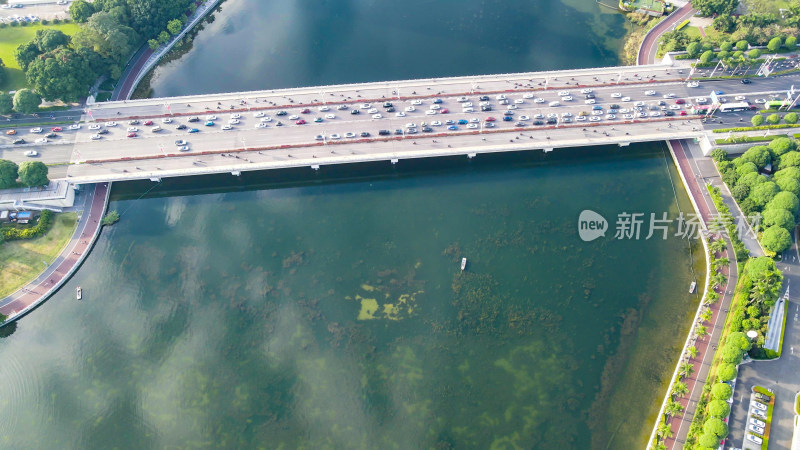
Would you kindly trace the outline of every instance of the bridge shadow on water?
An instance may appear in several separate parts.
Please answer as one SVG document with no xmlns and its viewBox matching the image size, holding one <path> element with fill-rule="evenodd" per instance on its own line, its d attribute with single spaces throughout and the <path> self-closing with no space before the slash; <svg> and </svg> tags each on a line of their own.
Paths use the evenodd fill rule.
<svg viewBox="0 0 800 450">
<path fill-rule="evenodd" d="M 206 194 L 213 193 L 289 188 L 325 184 L 340 184 L 374 180 L 419 177 L 445 173 L 491 173 L 549 164 L 568 165 L 582 165 L 617 159 L 646 158 L 663 151 L 664 142 L 636 143 L 628 147 L 604 146 L 557 149 L 546 154 L 540 149 L 526 151 L 480 154 L 473 158 L 463 156 L 410 159 L 401 160 L 396 164 L 385 161 L 352 164 L 322 165 L 318 171 L 309 167 L 256 171 L 242 171 L 240 176 L 234 176 L 228 173 L 188 177 L 163 178 L 159 186 L 148 180 L 118 182 L 113 184 L 110 201 L 137 199 L 146 195 L 148 198 Z"/>
</svg>

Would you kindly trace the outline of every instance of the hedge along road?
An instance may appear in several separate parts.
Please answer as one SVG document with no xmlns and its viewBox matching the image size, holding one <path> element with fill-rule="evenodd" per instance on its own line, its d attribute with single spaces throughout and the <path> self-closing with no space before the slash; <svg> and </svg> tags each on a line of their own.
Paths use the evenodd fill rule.
<svg viewBox="0 0 800 450">
<path fill-rule="evenodd" d="M 79 220 L 76 230 L 67 246 L 52 264 L 32 282 L 0 301 L 0 313 L 10 317 L 0 325 L 4 325 L 17 320 L 35 308 L 61 287 L 71 276 L 84 260 L 99 234 L 102 219 L 106 208 L 110 186 L 106 183 L 100 183 L 87 190 L 84 202 L 84 211 Z"/>
</svg>

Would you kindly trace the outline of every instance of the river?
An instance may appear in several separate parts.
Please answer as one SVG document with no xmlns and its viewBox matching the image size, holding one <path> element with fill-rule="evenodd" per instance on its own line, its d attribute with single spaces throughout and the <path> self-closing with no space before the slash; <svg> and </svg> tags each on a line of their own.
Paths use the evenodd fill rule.
<svg viewBox="0 0 800 450">
<path fill-rule="evenodd" d="M 489 448 L 643 448 L 698 300 L 686 290 L 705 262 L 696 241 L 693 260 L 686 241 L 677 237 L 628 239 L 614 239 L 616 216 L 622 212 L 667 213 L 673 218 L 691 208 L 662 143 L 625 148 L 592 148 L 420 161 L 306 169 L 168 181 L 155 187 L 149 182 L 115 185 L 111 206 L 122 214 L 121 222 L 104 230 L 87 261 L 64 289 L 19 323 L 4 329 L 0 343 L 0 440 L 5 448 Z M 310 2 L 229 0 L 184 56 L 160 69 L 153 86 L 162 95 L 402 78 L 614 64 L 621 17 L 554 1 L 520 2 L 468 1 L 326 1 Z M 611 228 L 605 236 L 587 243 L 578 238 L 578 215 L 588 208 L 606 217 Z M 83 287 L 84 301 L 73 298 L 77 285 Z M 465 272 L 460 270 L 461 257 L 469 258 Z"/>
</svg>

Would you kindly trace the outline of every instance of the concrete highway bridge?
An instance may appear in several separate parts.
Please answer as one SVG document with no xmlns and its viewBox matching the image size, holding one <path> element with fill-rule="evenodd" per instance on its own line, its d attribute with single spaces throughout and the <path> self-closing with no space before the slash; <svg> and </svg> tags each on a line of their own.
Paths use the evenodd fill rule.
<svg viewBox="0 0 800 450">
<path fill-rule="evenodd" d="M 652 65 L 383 82 L 99 103 L 88 108 L 76 128 L 52 132 L 20 129 L 12 136 L 0 136 L 0 158 L 18 161 L 30 160 L 24 153 L 33 150 L 39 160 L 51 165 L 51 176 L 77 183 L 89 183 L 196 175 L 298 167 L 318 168 L 335 164 L 380 161 L 400 162 L 405 159 L 529 150 L 544 150 L 593 145 L 628 145 L 636 142 L 681 139 L 703 139 L 710 124 L 690 112 L 699 97 L 708 98 L 711 91 L 725 91 L 724 97 L 744 96 L 750 101 L 771 95 L 785 96 L 790 86 L 800 81 L 797 75 L 756 80 L 750 85 L 736 80 L 700 81 L 698 87 L 689 87 L 690 68 L 656 63 Z M 26 144 L 12 144 L 13 139 L 25 138 Z"/>
</svg>

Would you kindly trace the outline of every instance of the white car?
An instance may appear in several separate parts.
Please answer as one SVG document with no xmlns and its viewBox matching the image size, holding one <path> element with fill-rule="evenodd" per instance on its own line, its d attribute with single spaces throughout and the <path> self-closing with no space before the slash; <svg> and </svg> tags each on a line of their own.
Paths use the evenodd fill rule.
<svg viewBox="0 0 800 450">
<path fill-rule="evenodd" d="M 440 106 L 442 105 L 434 104 L 430 106 L 430 110 L 439 110 L 443 107 Z"/>
<path fill-rule="evenodd" d="M 335 114 L 331 113 L 327 114 L 325 116 L 326 119 L 334 119 L 336 118 Z"/>
<path fill-rule="evenodd" d="M 694 101 L 698 104 L 706 104 L 708 101 L 708 99 L 704 97 L 699 97 Z"/>
<path fill-rule="evenodd" d="M 661 112 L 659 111 L 654 111 L 650 113 L 651 118 L 652 117 L 659 117 L 661 116 Z"/>
<path fill-rule="evenodd" d="M 401 111 L 394 114 L 396 115 L 394 116 L 399 117 L 404 117 L 407 115 L 403 112 Z"/>
<path fill-rule="evenodd" d="M 609 97 L 614 98 L 621 98 L 622 96 L 622 94 L 620 93 L 613 93 L 609 95 L 611 96 Z"/>
<path fill-rule="evenodd" d="M 38 138 L 40 139 L 36 139 L 35 142 L 37 144 L 45 144 L 49 141 L 48 140 L 47 138 Z M 93 136 L 95 136 L 94 134 Z M 97 136 L 99 136 L 98 134 Z"/>
<path fill-rule="evenodd" d="M 209 115 L 206 117 L 206 121 L 213 121 L 217 120 L 217 116 L 215 115 Z"/>
<path fill-rule="evenodd" d="M 621 100 L 623 102 L 630 102 L 631 100 L 631 98 L 626 96 L 627 97 L 622 97 Z"/>
<path fill-rule="evenodd" d="M 593 90 L 589 88 L 583 88 L 585 89 L 581 89 L 581 93 L 585 94 L 589 94 L 593 92 Z"/>
<path fill-rule="evenodd" d="M 408 123 L 404 126 L 407 128 L 416 128 L 417 126 L 416 124 L 412 122 L 413 123 Z"/>
<path fill-rule="evenodd" d="M 79 124 L 71 124 L 68 128 L 71 130 L 77 130 L 81 128 L 81 125 Z"/>
<path fill-rule="evenodd" d="M 558 94 L 561 97 L 568 96 L 570 95 L 569 91 L 559 91 Z"/>
<path fill-rule="evenodd" d="M 573 99 L 573 97 L 569 95 L 565 96 L 563 96 L 561 97 L 561 101 L 572 101 Z"/>
<path fill-rule="evenodd" d="M 231 113 L 231 119 L 239 119 L 241 118 L 241 114 L 237 113 L 233 113 L 232 115 Z"/>
<path fill-rule="evenodd" d="M 231 118 L 230 120 L 229 118 L 229 124 L 234 125 L 238 124 L 240 123 L 239 119 L 235 118 Z"/>
<path fill-rule="evenodd" d="M 433 115 L 437 114 L 437 111 L 435 110 L 427 110 L 425 114 L 428 115 Z"/>
<path fill-rule="evenodd" d="M 370 108 L 368 111 L 369 114 L 374 114 L 378 113 L 378 112 L 377 108 Z"/>
<path fill-rule="evenodd" d="M 287 118 L 290 120 L 298 120 L 300 119 L 299 115 L 291 115 Z"/>
<path fill-rule="evenodd" d="M 645 102 L 641 101 L 638 101 L 634 103 L 634 106 L 638 107 L 643 106 L 645 106 Z"/>
<path fill-rule="evenodd" d="M 105 125 L 107 127 L 113 127 L 117 126 L 117 122 L 111 121 L 110 122 L 106 122 Z"/>
<path fill-rule="evenodd" d="M 227 130 L 231 130 L 234 128 L 230 125 L 226 125 L 222 127 L 222 130 L 229 131 Z"/>
<path fill-rule="evenodd" d="M 159 126 L 155 126 L 151 128 L 151 132 L 159 132 L 163 129 Z"/>
<path fill-rule="evenodd" d="M 139 131 L 137 127 L 128 127 L 127 130 L 127 132 L 137 132 Z"/>
<path fill-rule="evenodd" d="M 376 113 L 372 115 L 372 119 L 381 119 L 382 117 L 383 116 L 379 113 Z"/>
<path fill-rule="evenodd" d="M 474 108 L 470 107 L 467 107 L 462 109 L 462 112 L 467 113 L 473 113 L 475 111 Z"/>
<path fill-rule="evenodd" d="M 173 119 L 169 118 L 162 118 L 161 122 L 165 124 L 169 124 L 173 122 Z"/>
<path fill-rule="evenodd" d="M 464 96 L 460 96 L 462 97 L 457 98 L 457 102 L 463 103 L 468 101 L 468 98 Z"/>
<path fill-rule="evenodd" d="M 255 115 L 252 115 L 256 118 L 260 118 L 265 117 L 265 113 L 260 111 L 253 114 Z"/>
<path fill-rule="evenodd" d="M 623 119 L 629 120 L 634 119 L 634 116 L 631 114 L 623 114 Z"/>
<path fill-rule="evenodd" d="M 472 129 L 476 129 L 480 126 L 476 123 L 469 123 L 467 126 L 467 128 Z"/>
<path fill-rule="evenodd" d="M 530 119 L 530 117 L 526 115 L 522 115 L 517 119 L 521 121 L 526 121 Z"/>
<path fill-rule="evenodd" d="M 577 116 L 575 119 L 576 121 L 581 122 L 588 120 L 586 116 Z"/>
<path fill-rule="evenodd" d="M 32 133 L 40 133 L 44 130 L 43 129 L 39 127 L 34 127 L 36 128 L 31 128 L 29 131 Z"/>
<path fill-rule="evenodd" d="M 355 138 L 356 136 L 356 134 L 352 132 L 347 132 L 346 134 L 345 132 L 345 137 L 348 138 Z"/>
<path fill-rule="evenodd" d="M 674 105 L 669 105 L 668 109 L 673 110 L 679 110 L 681 109 L 681 105 L 677 105 L 678 104 Z"/>
<path fill-rule="evenodd" d="M 647 118 L 648 116 L 649 115 L 645 112 L 639 112 L 637 115 L 638 118 Z"/>
<path fill-rule="evenodd" d="M 34 157 L 38 155 L 38 152 L 34 150 L 29 150 L 24 153 L 24 155 L 27 157 Z"/>
<path fill-rule="evenodd" d="M 565 112 L 560 115 L 564 118 L 569 118 L 573 116 L 573 114 L 569 112 Z"/>
<path fill-rule="evenodd" d="M 644 92 L 644 95 L 649 96 L 654 96 L 656 95 L 656 91 L 652 90 L 648 90 Z"/>
<path fill-rule="evenodd" d="M 524 100 L 522 99 L 515 99 L 514 102 L 516 104 L 523 104 L 524 102 Z"/>
<path fill-rule="evenodd" d="M 747 440 L 752 442 L 758 445 L 761 445 L 763 442 L 763 440 L 759 437 L 748 433 L 746 437 Z"/>
<path fill-rule="evenodd" d="M 413 106 L 409 106 L 405 108 L 406 113 L 407 112 L 412 112 L 416 111 L 416 108 Z"/>
<path fill-rule="evenodd" d="M 754 425 L 758 427 L 762 427 L 762 428 L 766 426 L 765 422 L 762 421 L 755 418 L 750 418 L 748 422 L 750 424 Z"/>
<path fill-rule="evenodd" d="M 91 130 L 98 130 L 100 129 L 100 125 L 98 124 L 92 124 L 87 127 Z"/>
<path fill-rule="evenodd" d="M 673 93 L 668 93 L 661 96 L 665 99 L 675 98 L 675 94 Z"/>
<path fill-rule="evenodd" d="M 326 112 L 330 110 L 331 109 L 327 106 L 321 106 L 317 109 L 321 112 Z"/>
<path fill-rule="evenodd" d="M 495 124 L 492 122 L 487 122 L 484 124 L 484 128 L 491 128 L 495 127 Z"/>
<path fill-rule="evenodd" d="M 369 103 L 365 103 L 360 106 L 361 109 L 368 109 L 372 108 L 372 105 Z"/>
<path fill-rule="evenodd" d="M 330 138 L 334 140 L 340 139 L 341 137 L 338 133 L 334 133 L 330 135 Z"/>
<path fill-rule="evenodd" d="M 598 122 L 602 119 L 598 116 L 592 116 L 587 120 L 594 122 Z"/>
<path fill-rule="evenodd" d="M 267 128 L 268 126 L 268 124 L 264 122 L 260 122 L 256 124 L 255 124 L 254 128 L 259 129 Z"/>
<path fill-rule="evenodd" d="M 607 114 L 605 117 L 606 120 L 612 120 L 616 119 L 616 115 L 612 114 Z"/>
<path fill-rule="evenodd" d="M 619 110 L 619 112 L 624 114 L 632 112 L 631 111 L 631 110 L 627 108 L 623 108 Z"/>
<path fill-rule="evenodd" d="M 181 146 L 180 148 L 179 146 L 179 151 L 183 152 L 188 151 L 190 150 L 189 146 Z"/>
<path fill-rule="evenodd" d="M 764 433 L 764 428 L 751 424 L 749 425 L 748 426 L 748 431 L 755 433 L 759 435 L 763 435 Z"/>
<path fill-rule="evenodd" d="M 416 99 L 411 102 L 412 105 L 422 105 L 422 100 Z"/>
<path fill-rule="evenodd" d="M 526 99 L 531 99 L 535 96 L 531 93 L 525 93 L 524 95 L 523 93 L 523 98 Z"/>
<path fill-rule="evenodd" d="M 431 122 L 431 126 L 441 126 L 442 124 L 442 122 L 437 120 L 438 121 L 433 121 Z"/>
<path fill-rule="evenodd" d="M 498 94 L 496 97 L 497 100 L 505 100 L 507 97 L 503 94 Z"/>
<path fill-rule="evenodd" d="M 595 104 L 596 102 L 596 100 L 594 99 L 587 99 L 586 101 L 585 99 L 585 104 Z"/>
<path fill-rule="evenodd" d="M 462 103 L 462 108 L 473 107 L 473 103 L 471 102 L 466 102 Z"/>
<path fill-rule="evenodd" d="M 545 101 L 544 99 L 539 97 L 534 99 L 534 103 L 544 103 Z"/>
<path fill-rule="evenodd" d="M 767 99 L 759 98 L 755 100 L 756 105 L 757 104 L 765 104 Z"/>
<path fill-rule="evenodd" d="M 744 96 L 735 96 L 735 100 L 740 101 L 745 101 L 746 99 L 746 97 Z"/>
<path fill-rule="evenodd" d="M 591 115 L 595 116 L 599 116 L 604 114 L 605 113 L 601 110 L 592 110 L 591 113 Z"/>
<path fill-rule="evenodd" d="M 755 401 L 751 404 L 756 408 L 763 411 L 767 411 L 768 407 L 760 402 Z"/>
<path fill-rule="evenodd" d="M 692 82 L 687 83 L 687 87 L 691 88 L 695 88 L 699 87 L 699 82 L 695 81 L 690 81 Z"/>
<path fill-rule="evenodd" d="M 766 419 L 766 413 L 758 409 L 751 409 L 750 412 L 751 415 L 754 415 L 762 419 Z"/>
<path fill-rule="evenodd" d="M 260 118 L 260 122 L 264 123 L 271 122 L 272 120 L 272 118 L 268 116 L 267 116 Z"/>
</svg>

